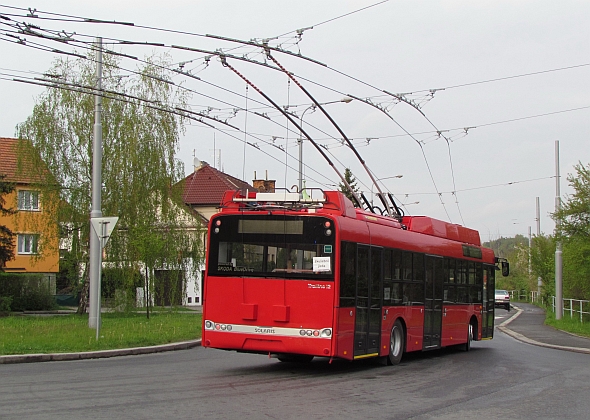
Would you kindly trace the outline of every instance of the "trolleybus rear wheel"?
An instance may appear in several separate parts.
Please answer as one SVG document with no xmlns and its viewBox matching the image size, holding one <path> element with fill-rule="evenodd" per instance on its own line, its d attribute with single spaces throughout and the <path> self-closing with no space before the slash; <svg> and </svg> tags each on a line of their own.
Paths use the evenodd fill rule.
<svg viewBox="0 0 590 420">
<path fill-rule="evenodd" d="M 403 353 L 405 346 L 405 337 L 403 328 L 402 324 L 398 318 L 394 323 L 391 332 L 390 339 L 389 354 L 388 361 L 390 365 L 396 365 L 400 363 Z"/>
</svg>

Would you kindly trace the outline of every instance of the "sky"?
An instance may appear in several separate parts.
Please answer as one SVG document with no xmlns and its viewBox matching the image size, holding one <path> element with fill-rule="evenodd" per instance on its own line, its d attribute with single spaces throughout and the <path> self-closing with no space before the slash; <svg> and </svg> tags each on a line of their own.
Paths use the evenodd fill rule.
<svg viewBox="0 0 590 420">
<path fill-rule="evenodd" d="M 217 129 L 190 120 L 180 142 L 177 157 L 184 162 L 186 173 L 192 172 L 195 157 L 250 183 L 256 177 L 277 180 L 277 187 L 290 188 L 298 183 L 298 129 L 215 56 L 173 47 L 179 46 L 231 54 L 251 61 L 229 58 L 227 62 L 300 123 L 342 174 L 349 167 L 369 201 L 376 190 L 363 166 L 335 128 L 319 110 L 311 108 L 312 100 L 286 74 L 264 65 L 265 58 L 259 47 L 202 36 L 208 34 L 244 41 L 269 39 L 269 45 L 310 58 L 314 61 L 277 51 L 271 53 L 320 104 L 348 137 L 383 190 L 392 192 L 410 215 L 425 215 L 477 229 L 483 241 L 537 232 L 536 197 L 540 203 L 540 233 L 551 234 L 555 226 L 549 215 L 554 209 L 556 190 L 556 141 L 559 141 L 560 186 L 563 199 L 573 192 L 566 179 L 577 163 L 590 164 L 589 132 L 590 128 L 590 24 L 590 1 L 418 1 L 380 0 L 220 1 L 120 1 L 84 2 L 64 0 L 0 1 L 0 13 L 17 22 L 25 22 L 91 42 L 98 35 L 107 43 L 113 39 L 164 44 L 160 46 L 107 44 L 116 51 L 141 58 L 166 53 L 175 67 L 201 79 L 176 74 L 173 80 L 191 94 L 188 104 L 192 112 L 204 112 L 230 123 L 234 128 L 209 120 Z M 48 70 L 58 54 L 13 43 L 4 18 L 0 27 L 0 110 L 0 137 L 13 137 L 16 125 L 28 117 L 44 87 L 14 82 L 14 77 L 33 77 Z M 305 186 L 332 190 L 340 181 L 337 174 L 308 140 L 302 142 Z M 37 16 L 58 18 L 50 13 L 107 21 L 132 22 L 135 26 L 23 17 L 27 12 L 15 8 L 36 9 Z M 30 46 L 35 42 L 72 52 L 70 45 L 21 35 Z M 138 61 L 122 59 L 124 69 L 138 69 Z"/>
</svg>

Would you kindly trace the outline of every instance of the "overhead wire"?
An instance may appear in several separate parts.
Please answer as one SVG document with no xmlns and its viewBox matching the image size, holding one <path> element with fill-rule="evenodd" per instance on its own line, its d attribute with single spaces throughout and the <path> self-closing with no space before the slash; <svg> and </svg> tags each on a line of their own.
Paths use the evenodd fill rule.
<svg viewBox="0 0 590 420">
<path fill-rule="evenodd" d="M 174 48 L 188 49 L 188 50 L 201 52 L 211 54 L 209 53 L 213 53 L 210 51 L 206 51 L 199 49 L 192 49 L 194 48 L 175 46 L 171 46 Z M 266 45 L 265 47 L 267 51 L 271 50 L 276 50 L 275 48 L 271 48 Z M 249 42 L 248 44 L 255 46 L 256 44 L 257 43 Z M 354 148 L 350 142 L 349 141 L 349 145 L 354 151 Z M 314 60 L 309 60 L 314 62 L 317 64 L 322 64 Z M 224 40 L 235 41 L 235 40 L 224 38 Z M 232 58 L 242 59 L 244 58 L 237 57 L 233 57 L 232 55 Z M 383 199 L 382 197 L 382 193 L 380 191 L 380 198 Z M 423 155 L 426 160 L 426 157 L 424 153 Z M 125 42 L 126 45 L 129 42 Z M 377 188 L 379 189 L 379 187 L 377 184 Z M 245 60 L 248 61 L 252 61 L 250 60 Z M 221 37 L 216 37 L 219 38 Z M 283 52 L 285 51 L 280 51 Z M 370 171 L 369 174 L 370 176 Z M 442 204 L 442 199 L 441 202 Z M 443 205 L 444 207 L 444 202 Z M 448 216 L 448 211 L 447 214 Z"/>
<path fill-rule="evenodd" d="M 199 77 L 196 77 L 190 74 L 172 69 L 171 71 L 181 74 L 185 76 L 193 78 L 204 83 L 208 84 L 217 88 L 238 96 L 243 97 L 245 96 L 235 92 L 223 87 L 207 81 Z M 200 95 L 208 98 L 214 100 L 230 105 L 235 109 L 237 108 L 235 105 L 222 101 L 217 98 L 212 97 L 204 94 L 200 92 L 189 89 L 182 86 L 177 86 L 180 88 L 188 91 L 192 93 Z M 107 53 L 124 56 L 140 62 L 146 63 L 146 61 L 135 57 L 123 54 L 119 54 L 111 50 L 104 49 Z M 71 42 L 74 42 L 78 44 L 82 44 L 82 47 L 89 50 L 93 47 L 89 46 L 90 42 L 72 39 Z M 124 70 L 132 73 L 139 74 L 139 72 L 127 69 L 120 67 Z M 84 58 L 89 59 L 87 57 L 77 54 L 75 56 L 80 58 Z M 163 66 L 158 66 L 157 64 L 149 62 L 151 65 L 155 65 L 161 68 L 166 68 Z M 131 43 L 119 40 L 122 43 L 127 44 Z M 254 101 L 260 104 L 264 105 L 264 103 L 259 101 Z M 81 34 L 76 34 L 82 36 L 88 36 Z M 107 38 L 110 40 L 115 40 L 112 38 Z M 38 33 L 36 36 L 40 36 Z M 40 43 L 35 45 L 41 45 Z M 161 46 L 165 46 L 162 43 Z M 327 135 L 327 133 L 323 133 Z"/>
<path fill-rule="evenodd" d="M 480 186 L 467 188 L 459 190 L 459 192 L 465 192 L 486 189 L 519 184 L 544 180 L 551 179 L 555 179 L 556 175 L 550 176 L 530 179 L 514 181 L 507 182 L 503 183 Z M 398 193 L 398 195 L 402 195 L 406 197 L 420 195 L 433 195 L 436 193 L 428 192 L 413 192 L 411 193 Z M 439 194 L 453 194 L 453 191 L 444 191 Z"/>
<path fill-rule="evenodd" d="M 483 83 L 487 83 L 496 81 L 505 80 L 518 77 L 522 77 L 550 72 L 586 66 L 590 64 L 583 64 L 581 65 L 571 66 L 543 71 L 529 73 L 518 75 L 486 80 L 487 81 L 474 82 L 428 90 L 428 91 L 449 89 Z M 556 114 L 564 112 L 568 112 L 577 110 L 590 108 L 590 107 L 579 107 L 571 109 L 547 113 L 538 115 L 513 119 L 504 121 L 479 125 L 478 127 L 482 127 L 490 125 L 516 121 L 531 118 Z M 83 23 L 107 23 L 124 24 L 128 25 L 129 23 L 110 21 L 101 21 L 93 19 L 84 19 Z M 181 33 L 198 36 L 206 36 L 206 35 L 177 31 L 169 30 L 170 32 Z M 379 89 L 358 79 L 352 78 L 355 80 L 377 89 Z M 319 23 L 321 24 L 329 22 L 338 18 L 338 17 Z M 449 145 L 449 139 L 444 135 L 447 145 Z M 452 168 L 452 159 L 450 155 L 450 146 L 449 148 L 449 155 Z M 158 30 L 161 28 L 143 27 L 149 29 L 154 29 Z M 374 5 L 361 9 L 357 10 L 359 11 L 374 6 Z M 352 12 L 339 17 L 343 17 L 353 13 Z M 27 10 L 22 8 L 16 8 L 14 9 Z M 345 73 L 338 72 L 348 77 Z M 52 50 L 51 52 L 59 52 L 59 51 Z M 406 132 L 405 136 L 411 134 Z M 27 16 L 31 18 L 36 16 Z M 453 176 L 453 185 L 454 183 L 454 174 Z M 67 54 L 67 52 L 60 52 L 62 53 Z M 281 35 L 282 36 L 288 34 L 288 33 Z M 374 4 L 376 5 L 384 2 Z M 475 126 L 469 128 L 476 128 Z M 132 26 L 141 27 L 135 25 Z"/>
<path fill-rule="evenodd" d="M 131 103 L 132 99 L 142 101 L 142 105 L 155 110 L 168 112 L 194 121 L 219 131 L 219 128 L 203 121 L 185 114 L 179 108 L 173 109 L 160 107 L 148 102 L 144 99 L 127 94 L 122 94 L 118 92 L 102 89 L 98 89 L 93 86 L 82 85 L 72 83 L 36 80 L 32 79 L 28 80 L 22 79 L 23 80 L 7 79 L 1 76 L 0 79 L 9 80 L 49 87 L 97 95 L 101 96 L 108 99 Z M 224 131 L 224 134 L 239 140 L 250 145 L 281 163 L 277 158 L 250 143 Z M 245 132 L 246 135 L 259 139 L 249 133 Z M 320 184 L 324 185 L 326 184 L 318 180 L 313 179 Z M 312 170 L 322 176 L 324 175 L 310 168 Z"/>
<path fill-rule="evenodd" d="M 321 22 L 310 26 L 305 28 L 294 30 L 285 33 L 272 38 L 277 38 L 285 36 L 293 33 L 302 34 L 306 30 L 311 29 L 347 16 L 349 16 L 368 9 L 379 5 L 387 2 L 390 0 L 384 0 L 379 2 L 344 14 Z"/>
<path fill-rule="evenodd" d="M 42 84 L 42 83 L 23 80 L 15 80 L 21 82 L 38 84 Z M 200 123 L 208 126 L 211 127 L 210 125 L 206 124 L 201 120 L 193 118 L 190 118 Z M 77 54 L 75 54 L 75 56 L 81 58 L 88 59 L 88 57 Z M 37 43 L 33 43 L 35 47 L 36 48 L 43 47 L 42 45 Z M 183 109 L 185 110 L 179 110 L 185 113 L 194 113 L 189 110 Z M 186 117 L 186 114 L 180 114 L 177 112 L 172 112 L 185 117 Z M 203 114 L 199 114 L 200 117 L 209 117 Z M 130 70 L 122 68 L 123 70 L 132 72 L 134 71 Z M 224 123 L 215 118 L 212 118 L 218 122 Z M 131 57 L 126 55 L 124 56 L 129 57 L 138 60 L 136 57 Z M 200 92 L 191 91 L 194 93 L 199 93 L 200 95 Z M 39 34 L 32 34 L 30 35 L 35 35 L 39 36 Z M 50 51 L 55 52 L 55 48 Z M 234 92 L 230 92 L 234 94 L 236 93 Z M 134 98 L 137 99 L 142 99 L 140 98 Z M 27 42 L 32 43 L 32 42 L 27 41 Z M 138 74 L 140 73 L 136 72 L 134 72 Z M 237 128 L 235 127 L 231 126 L 233 127 L 231 128 Z M 142 61 L 144 60 L 140 60 L 138 61 Z M 44 38 L 43 36 L 40 37 Z M 84 47 L 87 48 L 89 47 Z"/>
</svg>

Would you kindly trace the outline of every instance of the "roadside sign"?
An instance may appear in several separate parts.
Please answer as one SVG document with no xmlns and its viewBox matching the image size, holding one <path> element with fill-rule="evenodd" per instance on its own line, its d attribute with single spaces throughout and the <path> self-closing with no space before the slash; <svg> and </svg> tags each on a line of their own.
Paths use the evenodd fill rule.
<svg viewBox="0 0 590 420">
<path fill-rule="evenodd" d="M 101 217 L 99 218 L 90 218 L 91 224 L 100 241 L 102 249 L 104 248 L 114 228 L 118 221 L 119 217 Z"/>
</svg>

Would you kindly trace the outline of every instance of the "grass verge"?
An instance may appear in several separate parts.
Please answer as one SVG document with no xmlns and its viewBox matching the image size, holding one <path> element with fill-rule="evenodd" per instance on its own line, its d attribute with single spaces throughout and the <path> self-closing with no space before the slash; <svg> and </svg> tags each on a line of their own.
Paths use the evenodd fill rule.
<svg viewBox="0 0 590 420">
<path fill-rule="evenodd" d="M 201 338 L 201 314 L 181 312 L 152 313 L 149 320 L 145 314 L 106 313 L 101 315 L 102 322 L 99 341 L 96 340 L 96 330 L 88 328 L 88 316 L 70 315 L 48 316 L 16 316 L 0 317 L 0 355 L 77 352 L 148 346 L 191 340 Z"/>
<path fill-rule="evenodd" d="M 555 315 L 551 310 L 547 310 L 545 323 L 558 329 L 575 334 L 586 337 L 590 337 L 590 322 L 586 322 L 582 323 L 579 318 L 572 318 L 567 314 L 563 316 L 561 320 L 556 320 Z"/>
</svg>

